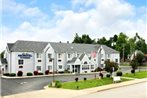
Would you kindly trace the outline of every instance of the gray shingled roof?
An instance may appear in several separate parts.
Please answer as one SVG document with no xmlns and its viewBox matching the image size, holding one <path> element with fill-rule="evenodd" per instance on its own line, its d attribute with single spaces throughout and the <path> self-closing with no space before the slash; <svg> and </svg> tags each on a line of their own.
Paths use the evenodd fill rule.
<svg viewBox="0 0 147 98">
<path fill-rule="evenodd" d="M 48 42 L 44 42 L 32 41 L 21 41 L 20 40 L 16 41 L 12 46 L 12 44 L 10 45 L 9 43 L 8 47 L 10 51 L 15 52 L 31 52 L 42 53 L 46 46 L 47 46 Z"/>
<path fill-rule="evenodd" d="M 74 63 L 76 61 L 77 57 L 73 57 L 71 61 L 70 59 L 67 63 Z"/>
<path fill-rule="evenodd" d="M 15 52 L 31 52 L 42 53 L 43 51 L 47 45 L 47 44 L 51 43 L 50 44 L 53 48 L 56 51 L 54 52 L 61 53 L 65 52 L 70 53 L 76 52 L 79 53 L 92 53 L 90 52 L 97 51 L 100 47 L 100 45 L 98 44 L 83 44 L 67 43 L 62 43 L 52 42 L 48 42 L 32 41 L 25 41 L 19 40 L 14 43 L 9 43 L 7 44 L 10 51 Z M 119 53 L 119 52 L 115 50 L 104 45 L 102 45 L 102 46 L 106 52 L 107 54 L 112 53 Z"/>
<path fill-rule="evenodd" d="M 81 61 L 85 55 L 86 54 L 82 54 L 79 58 Z"/>
<path fill-rule="evenodd" d="M 116 53 L 120 53 L 119 52 L 105 45 L 102 45 L 103 48 L 106 54 Z"/>
<path fill-rule="evenodd" d="M 96 44 L 98 45 L 92 44 L 82 44 L 68 43 L 60 43 L 50 42 L 51 45 L 56 52 L 59 53 L 65 52 L 70 53 L 76 52 L 79 53 L 85 53 L 83 52 L 87 53 L 91 53 L 93 51 L 97 51 L 99 49 L 100 45 Z"/>
<path fill-rule="evenodd" d="M 14 43 L 8 43 L 7 45 L 9 50 L 10 49 L 13 47 Z"/>
</svg>

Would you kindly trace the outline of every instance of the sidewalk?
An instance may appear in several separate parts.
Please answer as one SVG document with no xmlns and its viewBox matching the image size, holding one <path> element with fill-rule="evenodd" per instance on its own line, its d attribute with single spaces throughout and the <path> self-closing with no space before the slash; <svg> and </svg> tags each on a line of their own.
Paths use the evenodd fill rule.
<svg viewBox="0 0 147 98">
<path fill-rule="evenodd" d="M 145 82 L 147 82 L 147 78 L 143 78 L 145 79 L 138 79 L 130 81 L 123 82 L 119 83 L 112 84 L 98 87 L 91 88 L 82 90 L 71 90 L 65 89 L 49 88 L 44 89 L 46 90 L 35 91 L 29 92 L 18 94 L 8 96 L 0 97 L 1 98 L 76 98 L 78 96 L 84 95 L 88 94 L 102 91 L 111 89 L 115 88 L 122 87 L 135 84 Z"/>
</svg>

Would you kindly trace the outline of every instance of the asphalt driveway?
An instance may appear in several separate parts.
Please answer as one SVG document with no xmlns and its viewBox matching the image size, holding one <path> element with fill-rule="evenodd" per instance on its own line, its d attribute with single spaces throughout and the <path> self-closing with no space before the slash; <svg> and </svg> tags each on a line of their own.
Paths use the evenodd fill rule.
<svg viewBox="0 0 147 98">
<path fill-rule="evenodd" d="M 25 92 L 37 90 L 39 90 L 43 89 L 43 87 L 49 84 L 50 82 L 51 84 L 52 78 L 53 80 L 52 76 L 48 76 L 46 77 L 41 77 L 29 78 L 19 79 L 21 78 L 17 79 L 10 79 L 2 78 L 1 76 L 0 80 L 1 78 L 0 82 L 1 80 L 1 95 L 4 96 L 14 94 Z M 70 81 L 74 81 L 75 77 L 79 77 L 79 79 L 83 79 L 84 77 L 89 78 L 95 78 L 95 74 L 94 73 L 92 74 L 76 75 L 69 75 L 55 76 L 55 80 L 59 80 L 63 82 Z M 129 66 L 123 66 L 122 68 L 121 66 L 121 71 L 124 73 L 129 73 L 131 69 L 131 67 Z M 147 68 L 141 68 L 141 70 L 147 70 Z M 97 75 L 98 77 L 98 74 Z"/>
</svg>

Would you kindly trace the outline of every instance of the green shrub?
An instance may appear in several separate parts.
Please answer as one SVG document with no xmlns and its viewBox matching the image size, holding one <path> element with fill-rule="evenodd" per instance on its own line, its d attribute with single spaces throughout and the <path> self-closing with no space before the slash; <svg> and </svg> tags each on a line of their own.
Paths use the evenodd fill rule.
<svg viewBox="0 0 147 98">
<path fill-rule="evenodd" d="M 33 76 L 33 75 L 30 71 L 29 73 L 28 71 L 27 76 Z"/>
<path fill-rule="evenodd" d="M 14 73 L 10 73 L 9 77 L 10 76 L 11 77 L 15 77 L 17 75 Z"/>
<path fill-rule="evenodd" d="M 2 74 L 5 76 L 9 76 L 11 74 L 7 73 Z"/>
<path fill-rule="evenodd" d="M 111 75 L 110 74 L 106 74 L 106 77 L 110 78 Z"/>
<path fill-rule="evenodd" d="M 39 72 L 38 75 L 43 75 L 43 73 L 41 72 Z"/>
<path fill-rule="evenodd" d="M 97 72 L 102 71 L 104 70 L 100 67 L 97 67 L 94 71 Z"/>
<path fill-rule="evenodd" d="M 84 77 L 84 81 L 88 80 L 86 79 L 88 78 Z"/>
<path fill-rule="evenodd" d="M 70 73 L 70 71 L 68 70 L 64 70 L 64 73 Z"/>
<path fill-rule="evenodd" d="M 78 78 L 77 76 L 75 79 L 75 80 L 77 83 L 79 79 Z"/>
<path fill-rule="evenodd" d="M 124 74 L 120 71 L 119 70 L 116 74 L 116 76 L 122 76 Z"/>
<path fill-rule="evenodd" d="M 56 88 L 60 88 L 62 85 L 60 81 L 55 81 L 55 86 Z"/>
</svg>

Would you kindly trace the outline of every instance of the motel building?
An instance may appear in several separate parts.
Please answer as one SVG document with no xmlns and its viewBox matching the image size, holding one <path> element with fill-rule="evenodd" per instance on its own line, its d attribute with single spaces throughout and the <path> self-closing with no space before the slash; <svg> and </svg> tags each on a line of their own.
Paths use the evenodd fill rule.
<svg viewBox="0 0 147 98">
<path fill-rule="evenodd" d="M 113 61 L 118 63 L 119 65 L 120 61 L 120 56 L 119 52 L 115 50 L 104 45 L 94 44 L 82 44 L 68 43 L 70 42 L 64 43 L 50 42 L 30 41 L 25 41 L 19 40 L 14 43 L 7 43 L 6 49 L 5 50 L 3 62 L 4 60 L 5 62 L 2 66 L 1 71 L 3 71 L 3 73 L 17 73 L 18 71 L 22 71 L 25 76 L 27 72 L 32 72 L 32 73 L 37 70 L 37 71 L 45 73 L 46 70 L 49 70 L 51 72 L 63 72 L 67 70 L 73 73 L 89 73 L 93 71 L 98 67 L 104 68 L 105 66 L 104 62 L 107 60 Z"/>
</svg>

